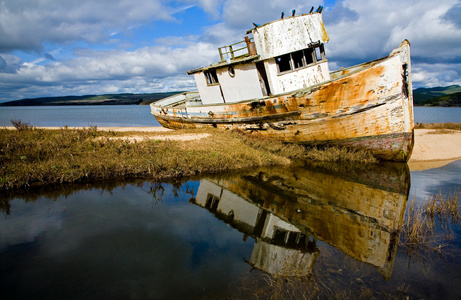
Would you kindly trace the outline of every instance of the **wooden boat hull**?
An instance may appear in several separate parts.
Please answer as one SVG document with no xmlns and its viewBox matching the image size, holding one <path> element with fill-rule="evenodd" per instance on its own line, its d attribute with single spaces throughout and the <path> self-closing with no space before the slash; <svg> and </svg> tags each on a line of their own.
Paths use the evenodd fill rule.
<svg viewBox="0 0 461 300">
<path fill-rule="evenodd" d="M 151 111 L 161 125 L 171 129 L 214 127 L 224 129 L 239 129 L 262 137 L 303 144 L 347 147 L 368 150 L 378 159 L 401 162 L 408 161 L 414 145 L 414 127 L 409 44 L 406 40 L 388 57 L 332 73 L 332 80 L 307 88 L 284 94 L 235 103 L 203 106 L 173 105 L 164 105 L 160 102 L 151 104 Z"/>
</svg>

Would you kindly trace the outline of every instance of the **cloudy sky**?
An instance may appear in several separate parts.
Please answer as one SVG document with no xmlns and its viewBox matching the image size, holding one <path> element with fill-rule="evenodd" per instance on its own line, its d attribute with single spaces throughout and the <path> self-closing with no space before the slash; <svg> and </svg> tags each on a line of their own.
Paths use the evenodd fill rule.
<svg viewBox="0 0 461 300">
<path fill-rule="evenodd" d="M 186 71 L 218 61 L 217 47 L 243 40 L 245 31 L 252 28 L 252 22 L 262 24 L 279 18 L 283 10 L 287 16 L 294 8 L 298 14 L 309 12 L 312 6 L 324 5 L 323 16 L 331 42 L 325 47 L 331 70 L 356 64 L 384 56 L 398 46 L 402 40 L 408 39 L 412 46 L 413 83 L 415 87 L 444 86 L 461 83 L 461 1 L 453 0 L 430 1 L 426 0 L 330 0 L 326 1 L 266 0 L 175 0 L 0 0 L 0 101 L 13 100 L 32 97 L 115 93 L 145 93 L 196 89 L 192 76 L 186 76 Z"/>
</svg>

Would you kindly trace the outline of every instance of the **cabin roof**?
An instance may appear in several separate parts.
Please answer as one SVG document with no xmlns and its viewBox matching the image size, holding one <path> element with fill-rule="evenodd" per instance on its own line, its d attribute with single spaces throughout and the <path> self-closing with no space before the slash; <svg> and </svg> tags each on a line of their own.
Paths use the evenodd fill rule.
<svg viewBox="0 0 461 300">
<path fill-rule="evenodd" d="M 284 18 L 277 19 L 261 25 L 255 24 L 254 23 L 255 27 L 246 31 L 246 33 L 247 35 L 253 33 L 257 28 L 261 28 L 277 22 L 279 22 L 283 20 L 294 18 L 305 17 L 303 16 L 311 15 L 322 14 L 318 12 L 312 12 L 314 13 L 310 13 L 293 16 L 288 17 Z"/>
<path fill-rule="evenodd" d="M 223 61 L 204 67 L 202 67 L 187 71 L 187 74 L 190 75 L 201 72 L 213 69 L 216 69 L 230 66 L 238 64 L 242 64 L 255 61 L 259 59 L 260 55 L 255 55 L 251 56 L 247 56 L 239 58 L 234 59 L 230 61 Z"/>
</svg>

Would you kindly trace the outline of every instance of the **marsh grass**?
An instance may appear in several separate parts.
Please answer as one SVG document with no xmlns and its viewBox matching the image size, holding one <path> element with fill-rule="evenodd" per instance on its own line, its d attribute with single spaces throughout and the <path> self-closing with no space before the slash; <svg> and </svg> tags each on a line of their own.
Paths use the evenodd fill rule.
<svg viewBox="0 0 461 300">
<path fill-rule="evenodd" d="M 451 133 L 453 132 L 449 130 L 461 130 L 461 123 L 452 123 L 449 122 L 445 123 L 415 123 L 415 129 L 436 129 L 440 130 L 441 133 Z"/>
<path fill-rule="evenodd" d="M 252 147 L 264 149 L 278 155 L 292 159 L 299 160 L 304 160 L 326 162 L 341 162 L 367 164 L 376 164 L 378 161 L 370 152 L 357 149 L 334 147 L 317 147 L 305 146 L 292 143 L 285 143 L 278 141 L 256 137 L 249 136 L 241 134 Z"/>
<path fill-rule="evenodd" d="M 11 120 L 10 120 L 12 124 L 16 129 L 20 131 L 25 130 L 31 130 L 35 128 L 27 122 L 23 122 L 20 120 L 13 119 Z"/>
<path fill-rule="evenodd" d="M 289 159 L 260 148 L 253 148 L 237 135 L 215 130 L 209 132 L 211 137 L 195 141 L 149 140 L 131 142 L 126 140 L 111 138 L 140 133 L 99 132 L 96 127 L 82 129 L 68 129 L 64 128 L 57 130 L 34 129 L 28 130 L 0 130 L 0 188 L 5 189 L 61 183 L 81 182 L 117 178 L 121 179 L 129 177 L 159 179 L 188 176 L 200 173 L 215 173 L 248 167 L 290 164 Z M 152 133 L 141 133 L 145 136 L 152 136 Z"/>
<path fill-rule="evenodd" d="M 42 185 L 93 181 L 110 179 L 143 178 L 160 180 L 169 178 L 189 176 L 201 173 L 208 174 L 224 172 L 232 170 L 262 166 L 285 165 L 304 159 L 312 160 L 358 161 L 362 163 L 366 160 L 361 153 L 348 150 L 331 148 L 324 151 L 315 148 L 306 150 L 303 146 L 250 137 L 237 132 L 214 130 L 182 130 L 161 134 L 167 136 L 206 133 L 209 137 L 190 141 L 155 139 L 158 133 L 140 132 L 126 132 L 98 131 L 96 126 L 80 129 L 63 128 L 50 130 L 31 127 L 18 121 L 18 130 L 0 129 L 0 190 Z M 134 140 L 122 138 L 134 136 L 146 139 Z"/>
<path fill-rule="evenodd" d="M 308 149 L 304 156 L 304 159 L 317 161 L 332 162 L 337 162 L 356 163 L 356 162 L 368 164 L 373 164 L 379 162 L 373 155 L 366 151 L 354 149 L 346 148 L 340 148 L 334 147 L 322 148 L 314 147 Z"/>
<path fill-rule="evenodd" d="M 452 226 L 459 223 L 460 215 L 460 208 L 458 204 L 459 191 L 446 195 L 439 193 L 435 195 L 431 195 L 420 205 L 416 204 L 415 197 L 411 200 L 409 210 L 408 208 L 407 216 L 401 229 L 400 242 L 406 249 L 407 255 L 415 257 L 422 256 L 423 258 L 428 255 L 435 254 L 441 257 L 443 248 L 449 245 L 453 242 L 454 236 Z"/>
</svg>

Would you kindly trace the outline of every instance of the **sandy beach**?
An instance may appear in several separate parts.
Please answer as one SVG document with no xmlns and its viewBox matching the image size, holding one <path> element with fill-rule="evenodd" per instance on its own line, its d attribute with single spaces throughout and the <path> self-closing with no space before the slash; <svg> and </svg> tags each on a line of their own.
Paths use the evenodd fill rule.
<svg viewBox="0 0 461 300">
<path fill-rule="evenodd" d="M 410 170 L 415 171 L 440 167 L 456 160 L 461 159 L 461 131 L 428 129 L 415 129 L 415 144 L 412 155 L 408 163 Z"/>
</svg>

